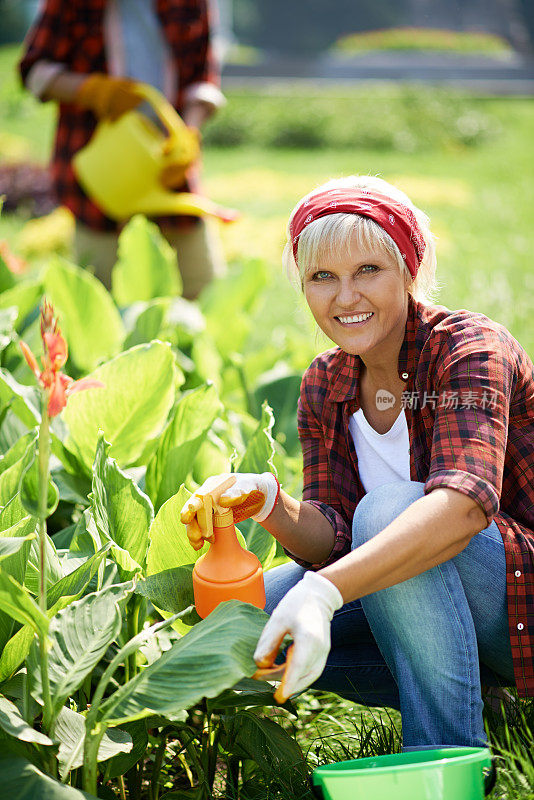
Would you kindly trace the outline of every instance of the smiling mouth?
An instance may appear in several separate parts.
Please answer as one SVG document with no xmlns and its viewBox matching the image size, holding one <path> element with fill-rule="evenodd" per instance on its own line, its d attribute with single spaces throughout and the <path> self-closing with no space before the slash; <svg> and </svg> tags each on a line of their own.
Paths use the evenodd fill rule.
<svg viewBox="0 0 534 800">
<path fill-rule="evenodd" d="M 365 322 L 373 316 L 375 312 L 369 312 L 364 314 L 354 315 L 336 316 L 335 319 L 343 325 L 348 325 L 361 324 Z"/>
</svg>

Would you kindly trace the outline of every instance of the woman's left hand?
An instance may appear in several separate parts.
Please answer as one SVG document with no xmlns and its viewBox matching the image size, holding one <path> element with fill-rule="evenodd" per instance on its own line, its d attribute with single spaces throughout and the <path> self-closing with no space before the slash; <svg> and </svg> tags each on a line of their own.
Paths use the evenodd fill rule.
<svg viewBox="0 0 534 800">
<path fill-rule="evenodd" d="M 334 612 L 343 605 L 343 598 L 336 586 L 329 580 L 316 573 L 310 571 L 285 595 L 274 610 L 261 635 L 253 657 L 260 668 L 272 667 L 284 636 L 288 633 L 294 640 L 292 657 L 288 662 L 277 696 L 280 702 L 301 691 L 314 682 L 322 674 L 330 649 L 330 625 Z"/>
</svg>

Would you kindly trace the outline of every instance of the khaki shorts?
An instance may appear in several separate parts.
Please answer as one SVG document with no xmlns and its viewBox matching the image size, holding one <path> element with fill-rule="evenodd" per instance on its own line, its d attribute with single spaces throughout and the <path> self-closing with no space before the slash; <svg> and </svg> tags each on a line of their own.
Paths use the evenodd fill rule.
<svg viewBox="0 0 534 800">
<path fill-rule="evenodd" d="M 187 229 L 162 229 L 162 233 L 176 252 L 183 283 L 183 296 L 187 299 L 195 299 L 203 288 L 214 278 L 225 274 L 226 267 L 218 232 L 211 221 L 202 220 L 197 224 Z M 109 290 L 111 286 L 111 271 L 117 260 L 117 250 L 118 232 L 96 231 L 76 220 L 74 243 L 76 261 L 91 270 Z"/>
</svg>

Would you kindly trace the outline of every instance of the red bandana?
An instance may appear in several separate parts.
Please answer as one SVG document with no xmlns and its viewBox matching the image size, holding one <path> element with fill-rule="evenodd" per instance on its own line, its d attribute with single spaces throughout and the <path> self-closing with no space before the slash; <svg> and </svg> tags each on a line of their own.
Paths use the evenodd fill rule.
<svg viewBox="0 0 534 800">
<path fill-rule="evenodd" d="M 297 264 L 298 241 L 303 229 L 316 219 L 335 213 L 345 213 L 361 215 L 374 220 L 389 234 L 398 247 L 411 275 L 415 278 L 425 251 L 425 242 L 413 213 L 408 207 L 380 193 L 354 188 L 342 188 L 330 190 L 314 195 L 302 203 L 293 217 L 290 228 L 294 258 Z"/>
</svg>

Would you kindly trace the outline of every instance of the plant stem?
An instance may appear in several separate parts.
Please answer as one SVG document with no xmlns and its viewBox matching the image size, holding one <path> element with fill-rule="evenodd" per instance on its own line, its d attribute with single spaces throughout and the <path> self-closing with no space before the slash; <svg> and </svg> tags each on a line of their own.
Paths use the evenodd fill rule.
<svg viewBox="0 0 534 800">
<path fill-rule="evenodd" d="M 121 800 L 127 800 L 125 783 L 124 781 L 124 777 L 125 776 L 121 775 L 118 780 L 119 780 L 119 788 L 120 796 Z"/>
<path fill-rule="evenodd" d="M 139 632 L 139 623 L 140 611 L 143 599 L 142 596 L 135 594 L 128 604 L 129 608 L 128 621 L 127 619 L 128 631 L 128 636 L 131 641 Z M 136 650 L 128 656 L 128 673 L 131 680 L 137 673 L 137 650 Z"/>
<path fill-rule="evenodd" d="M 48 403 L 48 391 L 42 391 L 42 410 L 38 444 L 39 490 L 38 505 L 38 514 L 40 573 L 39 586 L 39 604 L 43 613 L 47 615 L 47 572 L 46 567 L 47 527 L 46 523 L 48 491 L 50 446 Z M 52 705 L 50 691 L 47 638 L 45 634 L 39 633 L 41 677 L 43 704 L 43 730 L 49 734 L 52 723 Z"/>
<path fill-rule="evenodd" d="M 158 800 L 159 796 L 159 777 L 165 753 L 168 733 L 164 730 L 161 733 L 161 739 L 157 747 L 155 754 L 153 765 L 149 791 L 150 791 L 150 800 Z"/>
<path fill-rule="evenodd" d="M 105 692 L 112 677 L 119 665 L 125 661 L 131 652 L 135 652 L 144 640 L 148 638 L 158 631 L 170 626 L 176 620 L 189 613 L 193 607 L 189 607 L 165 620 L 142 631 L 129 641 L 119 650 L 111 661 L 101 677 L 92 698 L 91 706 L 86 716 L 85 727 L 84 763 L 83 770 L 83 787 L 85 791 L 96 795 L 97 765 L 98 747 L 107 727 L 105 720 L 98 721 L 98 716 Z"/>
</svg>

